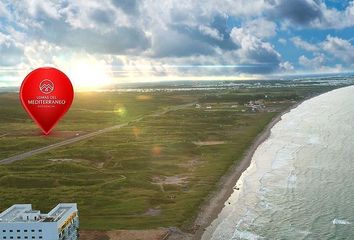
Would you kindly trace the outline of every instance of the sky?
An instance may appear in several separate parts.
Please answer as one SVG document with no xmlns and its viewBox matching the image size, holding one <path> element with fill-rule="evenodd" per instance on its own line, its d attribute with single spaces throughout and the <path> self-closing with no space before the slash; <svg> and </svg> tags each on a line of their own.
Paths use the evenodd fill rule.
<svg viewBox="0 0 354 240">
<path fill-rule="evenodd" d="M 354 65 L 354 1 L 338 0 L 175 0 L 78 0 L 74 1 L 62 0 L 53 1 L 27 0 L 0 0 L 0 87 L 9 86 L 18 86 L 26 75 L 36 67 L 53 66 L 65 72 L 77 86 L 90 88 L 123 82 L 173 80 L 264 79 L 276 76 L 294 74 L 352 72 Z"/>
</svg>

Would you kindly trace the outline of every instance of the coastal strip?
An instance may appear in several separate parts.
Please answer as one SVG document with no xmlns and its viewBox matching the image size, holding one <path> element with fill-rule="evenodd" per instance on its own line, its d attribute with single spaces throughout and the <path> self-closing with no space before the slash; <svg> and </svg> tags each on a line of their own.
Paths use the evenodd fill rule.
<svg viewBox="0 0 354 240">
<path fill-rule="evenodd" d="M 225 204 L 230 197 L 234 192 L 234 188 L 242 174 L 252 163 L 254 153 L 263 142 L 268 139 L 272 132 L 272 128 L 288 113 L 302 104 L 307 101 L 317 97 L 323 94 L 327 94 L 330 92 L 336 91 L 340 88 L 337 88 L 330 91 L 311 96 L 291 106 L 274 117 L 258 136 L 255 139 L 245 154 L 241 161 L 235 163 L 220 180 L 215 191 L 211 193 L 208 199 L 201 208 L 198 216 L 194 222 L 195 226 L 197 229 L 194 234 L 189 236 L 189 240 L 211 239 L 213 232 L 207 229 L 219 215 L 225 206 Z M 214 231 L 216 226 L 211 226 Z M 352 85 L 341 87 L 342 88 L 352 86 Z"/>
<path fill-rule="evenodd" d="M 250 166 L 254 153 L 260 144 L 261 144 L 270 136 L 272 127 L 279 122 L 285 114 L 289 113 L 291 110 L 296 108 L 304 102 L 318 96 L 338 89 L 338 88 L 325 92 L 314 94 L 294 104 L 278 114 L 278 115 L 274 117 L 256 138 L 246 152 L 241 160 L 234 163 L 222 178 L 221 177 L 214 191 L 210 193 L 204 204 L 201 207 L 199 213 L 194 221 L 193 228 L 196 231 L 192 234 L 187 234 L 181 239 L 186 239 L 201 240 L 206 228 L 210 226 L 217 217 L 224 207 L 226 202 L 234 191 L 234 188 L 238 180 L 244 171 Z M 172 233 L 171 239 L 180 239 L 174 237 Z"/>
<path fill-rule="evenodd" d="M 221 211 L 224 207 L 225 203 L 234 191 L 234 187 L 242 174 L 250 165 L 254 153 L 260 144 L 261 144 L 270 136 L 272 127 L 281 120 L 283 115 L 289 112 L 298 106 L 305 101 L 321 94 L 316 94 L 316 95 L 296 103 L 280 113 L 272 119 L 269 123 L 255 139 L 251 145 L 245 153 L 243 157 L 240 161 L 235 162 L 230 168 L 227 172 L 220 180 L 216 188 L 209 196 L 205 203 L 201 207 L 198 215 L 195 220 L 193 225 L 193 229 L 197 229 L 193 235 L 184 236 L 183 239 L 187 239 L 200 240 L 205 230 L 218 216 Z M 172 237 L 171 239 L 176 239 Z"/>
</svg>

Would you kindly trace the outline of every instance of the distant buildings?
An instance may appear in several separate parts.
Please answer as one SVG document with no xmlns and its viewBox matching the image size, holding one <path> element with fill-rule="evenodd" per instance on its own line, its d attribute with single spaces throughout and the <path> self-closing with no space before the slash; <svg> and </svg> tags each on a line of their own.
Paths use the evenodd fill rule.
<svg viewBox="0 0 354 240">
<path fill-rule="evenodd" d="M 47 214 L 42 214 L 37 210 L 32 210 L 31 204 L 17 204 L 12 206 L 0 214 L 0 240 L 27 240 L 78 240 L 78 234 L 79 222 L 77 205 L 73 203 L 62 203 L 59 204 Z"/>
<path fill-rule="evenodd" d="M 256 111 L 261 111 L 266 108 L 265 107 L 265 106 L 263 101 L 261 100 L 257 100 L 255 101 L 250 101 L 246 104 L 243 106 L 250 108 L 253 112 Z"/>
</svg>

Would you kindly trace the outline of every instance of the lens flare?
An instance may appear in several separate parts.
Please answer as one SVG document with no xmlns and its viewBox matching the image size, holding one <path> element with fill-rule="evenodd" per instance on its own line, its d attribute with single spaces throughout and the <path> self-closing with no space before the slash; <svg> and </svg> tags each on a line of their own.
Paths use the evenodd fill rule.
<svg viewBox="0 0 354 240">
<path fill-rule="evenodd" d="M 132 129 L 133 135 L 134 133 L 135 138 L 138 138 L 139 137 L 141 133 L 141 129 L 137 127 L 134 126 Z"/>
<path fill-rule="evenodd" d="M 162 149 L 162 147 L 158 145 L 155 145 L 155 147 L 154 145 L 151 151 L 151 152 L 153 156 L 157 156 L 161 155 Z"/>
<path fill-rule="evenodd" d="M 121 105 L 116 105 L 114 108 L 114 113 L 118 114 L 117 115 L 121 117 L 125 117 L 127 115 L 127 111 L 125 107 Z"/>
</svg>

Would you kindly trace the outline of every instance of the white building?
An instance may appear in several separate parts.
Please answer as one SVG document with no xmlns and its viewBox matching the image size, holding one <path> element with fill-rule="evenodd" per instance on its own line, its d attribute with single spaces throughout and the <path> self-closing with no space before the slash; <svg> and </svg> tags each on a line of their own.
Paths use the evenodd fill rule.
<svg viewBox="0 0 354 240">
<path fill-rule="evenodd" d="M 26 240 L 78 240 L 78 231 L 79 223 L 77 205 L 73 203 L 63 203 L 58 205 L 47 214 L 42 214 L 37 210 L 32 210 L 31 204 L 17 204 L 12 206 L 0 214 L 0 240 L 19 240 L 17 239 Z"/>
</svg>

